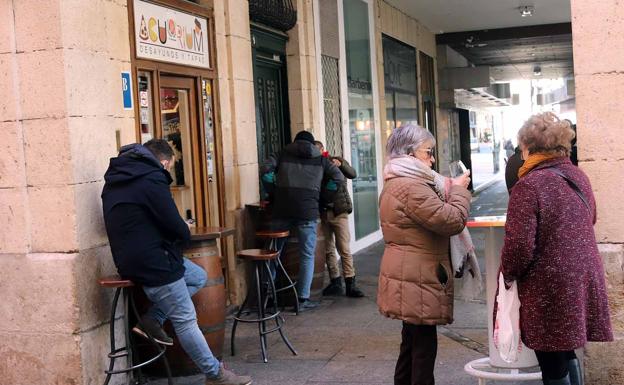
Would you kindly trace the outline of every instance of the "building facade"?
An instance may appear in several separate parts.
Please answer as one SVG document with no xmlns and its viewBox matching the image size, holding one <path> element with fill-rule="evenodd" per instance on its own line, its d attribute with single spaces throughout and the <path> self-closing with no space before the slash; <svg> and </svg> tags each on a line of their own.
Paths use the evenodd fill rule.
<svg viewBox="0 0 624 385">
<path fill-rule="evenodd" d="M 4 150 L 0 155 L 0 290 L 4 298 L 0 307 L 0 375 L 7 384 L 101 383 L 107 362 L 108 320 L 111 294 L 97 286 L 97 277 L 115 273 L 101 214 L 100 195 L 108 162 L 121 145 L 164 137 L 173 144 L 177 156 L 172 193 L 184 217 L 196 219 L 200 225 L 236 227 L 237 233 L 220 244 L 230 306 L 240 305 L 246 286 L 244 266 L 235 259 L 235 251 L 253 243 L 254 224 L 247 207 L 260 201 L 258 162 L 303 129 L 311 131 L 330 151 L 348 158 L 361 176 L 348 186 L 354 198 L 354 214 L 349 217 L 354 251 L 381 239 L 376 206 L 383 185 L 382 172 L 385 143 L 393 128 L 405 122 L 417 122 L 437 135 L 441 164 L 457 156 L 455 116 L 439 106 L 436 35 L 411 16 L 383 0 L 293 0 L 294 22 L 279 26 L 254 10 L 258 0 L 100 0 L 88 2 L 72 0 L 0 0 L 0 13 L 7 22 L 0 24 L 0 91 L 5 96 L 0 103 L 0 125 Z M 587 383 L 616 384 L 624 379 L 617 357 L 622 348 L 622 268 L 624 236 L 620 229 L 623 204 L 617 198 L 619 180 L 624 173 L 621 154 L 618 92 L 623 86 L 624 59 L 616 54 L 595 62 L 605 48 L 620 53 L 623 15 L 612 16 L 616 1 L 574 0 L 572 5 L 580 165 L 591 177 L 599 205 L 598 240 L 607 271 L 616 343 L 589 346 L 586 353 Z"/>
</svg>

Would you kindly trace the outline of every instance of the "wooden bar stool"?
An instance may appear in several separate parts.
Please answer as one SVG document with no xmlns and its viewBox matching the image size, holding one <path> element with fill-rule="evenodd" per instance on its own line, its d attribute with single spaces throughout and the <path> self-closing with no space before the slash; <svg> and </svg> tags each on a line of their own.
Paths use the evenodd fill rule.
<svg viewBox="0 0 624 385">
<path fill-rule="evenodd" d="M 282 248 L 278 248 L 278 240 L 289 237 L 290 233 L 288 230 L 261 230 L 256 232 L 256 237 L 265 241 L 264 248 L 270 250 L 277 250 L 278 254 L 275 260 L 276 268 L 276 275 L 273 279 L 277 279 L 279 274 L 283 275 L 287 283 L 285 286 L 277 288 L 276 292 L 280 292 L 292 289 L 295 302 L 295 314 L 298 314 L 299 310 L 299 305 L 298 294 L 296 288 L 296 281 L 291 280 L 281 261 L 281 252 L 286 247 L 285 244 Z"/>
<path fill-rule="evenodd" d="M 118 276 L 110 276 L 98 279 L 98 284 L 103 287 L 116 289 L 111 309 L 110 326 L 110 345 L 111 349 L 108 355 L 110 360 L 109 367 L 105 372 L 107 374 L 104 385 L 108 384 L 113 374 L 117 374 L 138 371 L 141 378 L 140 368 L 149 365 L 162 357 L 166 371 L 169 385 L 173 385 L 169 366 L 165 354 L 166 348 L 156 342 L 143 326 L 135 303 L 131 288 L 136 285 L 130 280 L 126 280 L 122 279 Z M 146 333 L 151 344 L 158 350 L 158 354 L 143 362 L 133 365 L 132 354 L 132 346 L 130 333 L 129 314 L 130 309 L 138 321 L 139 325 Z M 117 348 L 115 344 L 115 325 L 116 311 L 119 298 L 123 292 L 124 319 L 124 323 L 126 346 Z M 128 356 L 128 367 L 123 369 L 114 370 L 115 359 Z"/>
<path fill-rule="evenodd" d="M 242 305 L 235 316 L 232 328 L 231 343 L 231 355 L 235 356 L 235 335 L 238 322 L 249 323 L 258 323 L 263 362 L 268 363 L 266 348 L 267 349 L 266 335 L 276 331 L 280 333 L 281 338 L 293 354 L 297 356 L 297 353 L 287 338 L 282 330 L 284 320 L 278 309 L 277 291 L 272 278 L 269 262 L 277 259 L 279 253 L 275 250 L 253 249 L 238 251 L 238 257 L 252 262 L 254 266 L 255 279 L 254 277 L 257 303 L 255 310 L 247 305 L 253 295 L 253 285 L 248 285 L 248 292 Z M 272 312 L 266 310 L 265 305 L 265 296 L 267 294 L 273 298 L 273 308 Z M 276 326 L 267 330 L 266 321 L 275 320 Z M 258 315 L 254 318 L 250 318 L 242 317 L 243 314 L 247 315 L 254 312 Z M 265 293 L 264 284 L 268 280 L 268 285 L 269 293 Z"/>
</svg>

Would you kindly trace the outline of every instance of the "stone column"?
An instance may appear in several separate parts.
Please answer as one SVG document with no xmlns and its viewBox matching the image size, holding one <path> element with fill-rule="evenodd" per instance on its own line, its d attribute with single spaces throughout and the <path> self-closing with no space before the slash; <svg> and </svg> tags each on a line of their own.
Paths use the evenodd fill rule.
<svg viewBox="0 0 624 385">
<path fill-rule="evenodd" d="M 120 72 L 131 69 L 126 1 L 21 0 L 0 2 L 0 35 L 0 93 L 0 131 L 8 148 L 0 156 L 0 290 L 3 294 L 0 310 L 0 371 L 3 383 L 16 385 L 27 384 L 102 383 L 107 351 L 107 323 L 111 294 L 97 286 L 97 277 L 114 272 L 102 219 L 100 194 L 109 157 L 116 153 L 116 130 L 123 140 L 133 141 L 134 121 L 132 113 L 123 111 Z"/>
<path fill-rule="evenodd" d="M 248 232 L 250 225 L 244 208 L 245 204 L 253 203 L 259 200 L 259 182 L 254 89 L 251 38 L 250 33 L 249 6 L 247 0 L 214 1 L 217 51 L 218 83 L 218 109 L 221 125 L 224 169 L 226 225 L 237 228 L 236 242 L 229 236 L 227 250 L 223 253 L 227 260 L 230 301 L 235 304 L 242 304 L 246 290 L 244 285 L 245 277 L 245 266 L 235 259 L 235 251 L 250 246 L 245 242 L 252 237 Z"/>
<path fill-rule="evenodd" d="M 315 42 L 315 28 L 313 6 L 312 0 L 294 0 L 293 2 L 297 10 L 297 24 L 287 33 L 289 39 L 286 45 L 289 104 L 292 138 L 300 131 L 305 129 L 312 132 L 316 138 L 323 138 L 325 133 L 321 134 L 317 76 L 317 64 L 316 60 L 317 48 Z"/>
<path fill-rule="evenodd" d="M 622 122 L 622 96 L 624 92 L 624 29 L 624 9 L 618 0 L 572 0 L 572 20 L 578 139 L 579 164 L 591 180 L 598 207 L 598 221 L 595 228 L 599 249 L 603 258 L 608 288 L 612 322 L 616 341 L 612 343 L 589 343 L 585 352 L 586 384 L 624 384 L 624 369 L 622 365 L 622 352 L 624 348 L 624 229 L 624 201 L 621 197 L 622 181 L 624 174 L 624 126 Z"/>
</svg>

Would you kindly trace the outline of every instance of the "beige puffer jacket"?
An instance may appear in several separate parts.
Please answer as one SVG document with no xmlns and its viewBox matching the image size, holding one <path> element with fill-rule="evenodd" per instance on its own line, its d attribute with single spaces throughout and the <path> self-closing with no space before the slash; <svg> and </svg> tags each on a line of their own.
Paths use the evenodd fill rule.
<svg viewBox="0 0 624 385">
<path fill-rule="evenodd" d="M 453 319 L 453 278 L 449 252 L 449 236 L 460 233 L 464 228 L 468 215 L 470 205 L 471 195 L 467 189 L 459 186 L 451 186 L 448 202 L 444 202 L 424 179 L 402 177 L 387 180 L 380 198 L 380 215 L 385 247 L 380 270 L 377 302 L 381 313 L 388 317 L 399 319 L 412 324 L 434 325 L 452 323 Z"/>
</svg>

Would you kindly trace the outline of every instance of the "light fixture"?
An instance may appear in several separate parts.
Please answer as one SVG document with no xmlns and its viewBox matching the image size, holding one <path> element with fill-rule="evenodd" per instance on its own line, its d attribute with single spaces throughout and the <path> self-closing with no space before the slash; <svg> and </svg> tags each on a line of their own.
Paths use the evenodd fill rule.
<svg viewBox="0 0 624 385">
<path fill-rule="evenodd" d="M 541 76 L 541 67 L 539 66 L 534 66 L 533 71 L 533 75 L 536 76 Z"/>
<path fill-rule="evenodd" d="M 526 6 L 521 6 L 519 7 L 520 13 L 522 17 L 528 17 L 533 16 L 535 9 L 535 7 L 530 5 L 524 5 Z"/>
</svg>

